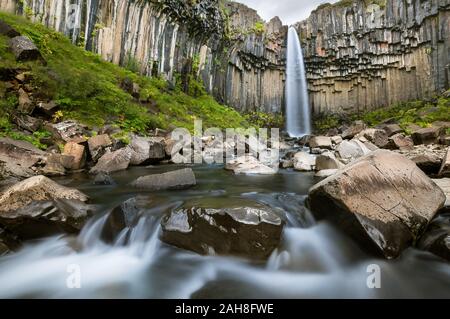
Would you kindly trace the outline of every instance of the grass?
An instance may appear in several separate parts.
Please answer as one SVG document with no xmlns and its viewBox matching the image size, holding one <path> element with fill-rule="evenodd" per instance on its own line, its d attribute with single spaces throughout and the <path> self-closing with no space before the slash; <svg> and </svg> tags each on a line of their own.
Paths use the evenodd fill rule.
<svg viewBox="0 0 450 319">
<path fill-rule="evenodd" d="M 34 96 L 38 96 L 41 100 L 54 100 L 62 110 L 59 114 L 60 120 L 73 119 L 89 126 L 94 129 L 108 124 L 112 124 L 128 132 L 146 133 L 151 129 L 157 128 L 168 129 L 172 127 L 182 127 L 193 129 L 194 119 L 203 119 L 204 125 L 222 128 L 235 127 L 247 127 L 248 123 L 240 114 L 233 109 L 218 103 L 203 91 L 195 96 L 185 94 L 178 86 L 174 89 L 169 89 L 166 80 L 142 76 L 136 73 L 138 66 L 131 59 L 129 70 L 102 60 L 100 56 L 73 45 L 70 40 L 63 35 L 53 31 L 40 24 L 33 24 L 25 18 L 0 12 L 0 18 L 34 41 L 47 63 L 46 66 L 39 62 L 17 63 L 8 49 L 7 38 L 0 36 L 0 67 L 24 68 L 30 70 L 33 78 Z M 1 127 L 3 136 L 12 130 L 11 126 L 7 127 L 18 101 L 12 95 L 2 100 L 0 106 L 0 123 L 5 124 Z M 126 77 L 140 85 L 140 99 L 137 100 L 119 86 Z M 204 88 L 199 82 L 193 79 L 189 85 Z"/>
</svg>

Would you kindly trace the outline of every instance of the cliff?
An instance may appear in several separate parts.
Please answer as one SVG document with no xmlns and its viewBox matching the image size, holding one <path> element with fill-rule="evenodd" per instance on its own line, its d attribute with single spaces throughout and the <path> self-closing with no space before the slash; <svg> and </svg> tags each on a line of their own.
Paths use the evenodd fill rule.
<svg viewBox="0 0 450 319">
<path fill-rule="evenodd" d="M 342 1 L 333 5 L 327 4 L 321 6 L 306 20 L 296 24 L 303 43 L 312 109 L 314 113 L 331 113 L 364 111 L 393 104 L 402 101 L 427 98 L 449 87 L 450 73 L 450 0 L 358 0 L 354 1 Z"/>
<path fill-rule="evenodd" d="M 284 42 L 286 29 L 277 17 L 265 25 L 255 11 L 238 3 L 213 0 L 190 1 L 158 0 L 78 0 L 72 5 L 68 1 L 54 0 L 0 0 L 0 9 L 6 11 L 25 15 L 34 21 L 38 21 L 71 37 L 73 41 L 100 55 L 106 60 L 120 65 L 137 68 L 141 73 L 150 76 L 161 76 L 172 82 L 179 74 L 183 82 L 189 82 L 189 74 L 195 73 L 203 82 L 207 91 L 213 95 L 218 101 L 229 105 L 242 112 L 251 111 L 281 112 L 284 102 Z"/>
</svg>

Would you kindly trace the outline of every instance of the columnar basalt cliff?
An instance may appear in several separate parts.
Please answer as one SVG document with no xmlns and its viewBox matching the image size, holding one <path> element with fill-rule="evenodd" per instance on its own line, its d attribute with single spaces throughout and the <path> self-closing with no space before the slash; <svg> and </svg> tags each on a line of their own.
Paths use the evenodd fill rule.
<svg viewBox="0 0 450 319">
<path fill-rule="evenodd" d="M 335 113 L 363 111 L 390 105 L 402 101 L 427 98 L 449 87 L 450 75 L 450 0 L 355 0 L 349 4 L 345 2 L 323 5 L 313 12 L 309 18 L 296 25 L 304 46 L 308 77 L 311 104 L 314 113 Z"/>
<path fill-rule="evenodd" d="M 73 1 L 49 0 L 0 0 L 0 9 L 25 15 L 72 37 L 73 41 L 101 55 L 105 60 L 122 65 L 136 64 L 141 72 L 150 76 L 162 76 L 172 82 L 178 73 L 182 79 L 188 74 L 196 73 L 203 80 L 206 90 L 218 100 L 243 112 L 250 111 L 281 112 L 284 102 L 284 63 L 285 57 L 284 38 L 287 30 L 277 17 L 264 24 L 256 11 L 237 3 L 214 0 L 204 0 L 193 2 L 182 2 L 169 0 L 81 0 Z"/>
</svg>

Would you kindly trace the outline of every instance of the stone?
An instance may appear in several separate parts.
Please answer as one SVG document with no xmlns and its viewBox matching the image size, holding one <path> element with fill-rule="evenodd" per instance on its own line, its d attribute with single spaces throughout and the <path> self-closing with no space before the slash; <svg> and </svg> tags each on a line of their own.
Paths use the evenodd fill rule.
<svg viewBox="0 0 450 319">
<path fill-rule="evenodd" d="M 138 84 L 134 82 L 133 81 L 131 78 L 127 77 L 121 82 L 121 86 L 123 90 L 133 96 L 134 98 L 139 99 L 140 93 L 140 88 Z"/>
<path fill-rule="evenodd" d="M 300 171 L 309 172 L 307 171 L 312 171 L 315 169 L 316 161 L 316 157 L 305 152 L 299 152 L 297 153 L 296 153 L 293 159 L 294 167 L 295 170 Z"/>
<path fill-rule="evenodd" d="M 423 128 L 413 132 L 412 137 L 413 140 L 415 145 L 426 144 L 424 145 L 434 144 L 438 143 L 438 142 L 443 130 L 439 127 L 431 127 L 429 128 Z"/>
<path fill-rule="evenodd" d="M 9 138 L 0 138 L 0 161 L 5 164 L 2 164 L 4 177 L 9 176 L 21 178 L 26 178 L 35 175 L 38 166 L 44 161 L 46 154 L 41 150 L 37 148 L 29 142 L 13 140 Z"/>
<path fill-rule="evenodd" d="M 338 135 L 331 137 L 331 139 L 332 143 L 336 145 L 340 144 L 343 140 L 341 136 L 339 135 Z"/>
<path fill-rule="evenodd" d="M 5 37 L 13 38 L 21 35 L 20 34 L 20 33 L 8 24 L 2 20 L 0 20 L 0 35 L 7 36 Z"/>
<path fill-rule="evenodd" d="M 313 136 L 309 141 L 309 146 L 310 148 L 329 149 L 331 150 L 332 148 L 332 142 L 330 137 L 324 136 Z"/>
<path fill-rule="evenodd" d="M 74 160 L 74 156 L 69 156 L 58 154 L 49 154 L 45 159 L 45 166 L 40 169 L 39 173 L 46 176 L 64 176 L 66 173 L 66 168 L 63 164 L 69 165 L 73 165 Z"/>
<path fill-rule="evenodd" d="M 133 136 L 131 141 L 130 146 L 132 150 L 132 157 L 130 163 L 132 165 L 142 165 L 154 163 L 158 162 L 162 160 L 166 157 L 164 139 L 159 137 L 145 137 Z"/>
<path fill-rule="evenodd" d="M 129 165 L 131 159 L 132 153 L 131 149 L 129 147 L 125 147 L 116 151 L 107 153 L 100 158 L 97 163 L 90 171 L 91 174 L 97 174 L 101 172 L 110 173 L 127 169 Z"/>
<path fill-rule="evenodd" d="M 383 124 L 376 127 L 382 130 L 384 130 L 388 137 L 390 137 L 397 134 L 403 133 L 403 129 L 397 124 Z"/>
<path fill-rule="evenodd" d="M 237 158 L 226 163 L 225 168 L 227 170 L 233 171 L 235 175 L 236 174 L 264 175 L 271 175 L 277 173 L 277 169 L 271 167 L 264 164 L 254 157 L 250 155 L 246 155 Z"/>
<path fill-rule="evenodd" d="M 154 191 L 165 190 L 169 190 L 186 189 L 196 185 L 196 180 L 194 172 L 191 168 L 186 168 L 161 174 L 156 174 L 140 177 L 131 184 L 134 187 Z"/>
<path fill-rule="evenodd" d="M 89 150 L 92 160 L 95 162 L 108 151 L 110 151 L 113 143 L 108 134 L 102 134 L 89 138 L 88 143 Z"/>
<path fill-rule="evenodd" d="M 18 104 L 19 104 L 18 108 L 19 112 L 26 114 L 30 114 L 32 113 L 34 108 L 34 104 L 33 103 L 29 97 L 28 93 L 26 93 L 21 87 L 18 92 Z"/>
<path fill-rule="evenodd" d="M 0 194 L 0 213 L 6 213 L 18 210 L 18 209 L 26 206 L 35 201 L 45 201 L 57 199 L 62 199 L 77 200 L 85 203 L 88 199 L 88 196 L 75 189 L 63 186 L 42 175 L 29 178 L 10 187 Z"/>
<path fill-rule="evenodd" d="M 86 158 L 85 146 L 78 144 L 74 142 L 68 142 L 64 147 L 63 155 L 70 156 L 74 157 L 73 158 L 72 167 L 71 165 L 70 169 L 77 170 L 82 168 L 85 166 Z"/>
<path fill-rule="evenodd" d="M 343 164 L 347 164 L 358 158 L 363 156 L 371 152 L 362 142 L 354 140 L 349 141 L 345 140 L 337 146 L 336 151 L 339 156 L 339 158 L 345 163 Z"/>
<path fill-rule="evenodd" d="M 36 45 L 28 37 L 22 36 L 17 36 L 10 39 L 9 42 L 9 46 L 15 57 L 17 61 L 30 61 L 43 60 L 40 52 Z"/>
<path fill-rule="evenodd" d="M 293 160 L 282 160 L 280 164 L 281 168 L 287 169 L 288 168 L 292 168 L 294 167 L 294 163 Z"/>
<path fill-rule="evenodd" d="M 364 130 L 357 135 L 358 136 L 362 136 L 366 138 L 369 142 L 373 143 L 376 147 L 381 148 L 385 148 L 388 144 L 388 136 L 384 130 L 378 129 L 369 128 Z"/>
<path fill-rule="evenodd" d="M 418 243 L 417 246 L 420 249 L 428 251 L 450 262 L 450 213 L 445 213 L 436 217 L 430 224 Z"/>
<path fill-rule="evenodd" d="M 335 156 L 333 152 L 327 151 L 327 152 L 320 154 L 322 155 L 317 156 L 315 166 L 316 171 L 326 170 L 333 169 L 340 169 L 344 167 L 345 165 L 338 160 Z"/>
<path fill-rule="evenodd" d="M 215 255 L 236 256 L 258 260 L 266 260 L 279 245 L 284 222 L 270 207 L 251 201 L 242 201 L 239 205 L 231 203 L 225 198 L 220 204 L 215 203 L 212 207 L 210 203 L 186 203 L 184 207 L 173 211 L 164 217 L 161 222 L 162 228 L 161 240 L 168 244 L 204 255 Z"/>
<path fill-rule="evenodd" d="M 321 177 L 325 178 L 331 176 L 335 174 L 340 170 L 336 169 L 324 169 L 319 171 L 314 175 L 317 177 Z"/>
<path fill-rule="evenodd" d="M 350 127 L 343 131 L 343 132 L 341 135 L 343 139 L 351 139 L 354 137 L 366 128 L 366 126 L 364 122 L 360 121 L 355 121 Z"/>
<path fill-rule="evenodd" d="M 447 146 L 450 146 L 450 136 L 441 136 L 440 140 L 440 144 Z"/>
<path fill-rule="evenodd" d="M 135 226 L 140 216 L 140 209 L 138 203 L 137 198 L 132 198 L 127 200 L 118 206 L 113 209 L 108 216 L 104 224 L 103 228 L 101 232 L 101 237 L 104 241 L 109 243 L 113 243 L 114 241 L 124 229 L 131 228 Z"/>
<path fill-rule="evenodd" d="M 23 115 L 15 117 L 15 122 L 19 127 L 32 133 L 39 130 L 43 124 L 43 121 L 34 117 L 32 117 L 28 115 Z"/>
<path fill-rule="evenodd" d="M 43 114 L 50 117 L 54 115 L 59 109 L 59 107 L 56 103 L 55 101 L 50 101 L 46 103 L 42 102 L 38 103 L 37 108 L 36 110 Z"/>
<path fill-rule="evenodd" d="M 418 167 L 428 175 L 437 175 L 439 172 L 441 165 L 442 161 L 440 157 L 435 154 L 431 152 L 427 152 L 413 157 L 411 159 Z"/>
<path fill-rule="evenodd" d="M 440 177 L 450 177 L 450 146 L 447 150 L 447 151 L 444 158 L 443 158 L 442 162 L 438 175 Z"/>
<path fill-rule="evenodd" d="M 444 193 L 446 197 L 446 201 L 444 205 L 446 207 L 450 207 L 450 178 L 441 178 L 439 179 L 433 179 L 433 181 L 437 186 L 441 188 L 441 189 Z"/>
<path fill-rule="evenodd" d="M 113 179 L 108 173 L 100 172 L 95 176 L 93 184 L 96 185 L 115 185 L 115 181 Z"/>
<path fill-rule="evenodd" d="M 359 159 L 348 165 L 343 169 L 314 186 L 309 190 L 308 204 L 311 209 L 320 218 L 327 217 L 345 229 L 345 231 L 360 243 L 381 253 L 387 258 L 396 258 L 412 243 L 419 238 L 425 228 L 445 202 L 445 196 L 441 189 L 429 178 L 411 161 L 399 154 L 385 150 L 378 150 Z"/>
<path fill-rule="evenodd" d="M 55 137 L 58 139 L 65 142 L 74 142 L 79 143 L 86 140 L 85 135 L 87 135 L 87 131 L 84 126 L 81 125 L 77 122 L 72 120 L 68 120 L 56 124 L 52 124 L 46 127 L 55 135 Z"/>
<path fill-rule="evenodd" d="M 402 132 L 397 134 L 392 135 L 394 136 L 389 137 L 389 142 L 388 147 L 389 149 L 410 150 L 414 149 L 414 144 L 413 140 L 409 137 L 405 136 Z"/>
</svg>

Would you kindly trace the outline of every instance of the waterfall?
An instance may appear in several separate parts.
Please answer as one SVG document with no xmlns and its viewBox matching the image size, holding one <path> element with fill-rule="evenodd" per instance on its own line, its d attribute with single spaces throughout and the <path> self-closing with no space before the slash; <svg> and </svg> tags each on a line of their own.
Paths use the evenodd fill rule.
<svg viewBox="0 0 450 319">
<path fill-rule="evenodd" d="M 287 133 L 292 137 L 299 137 L 311 134 L 311 125 L 309 104 L 305 68 L 302 51 L 298 35 L 294 27 L 290 27 L 288 34 L 287 59 L 286 98 L 286 125 Z"/>
</svg>

